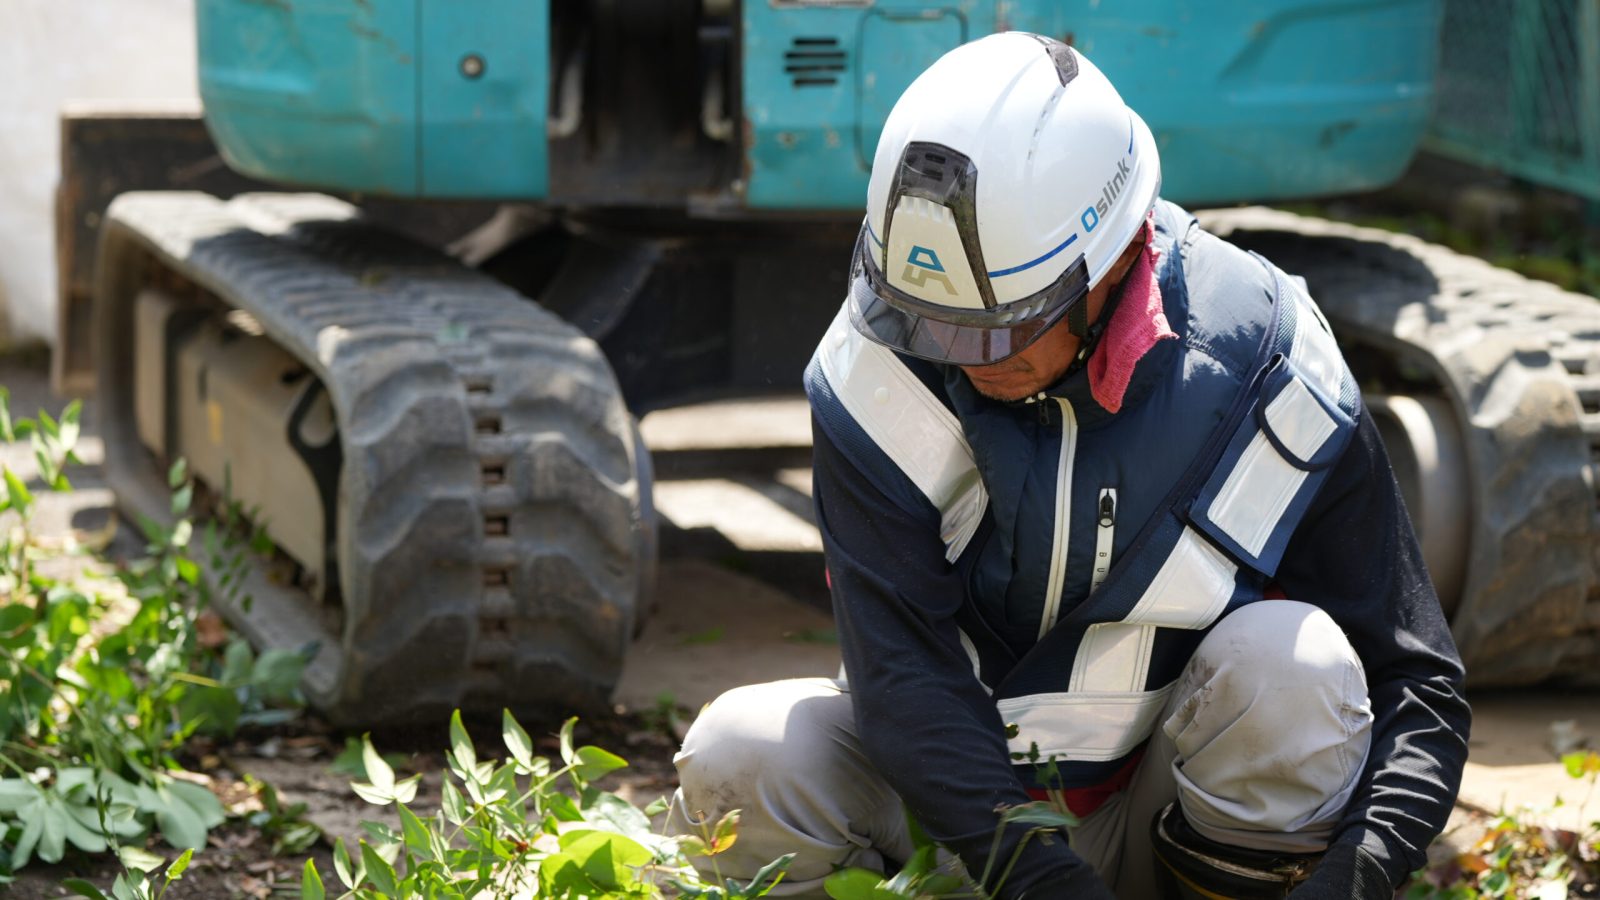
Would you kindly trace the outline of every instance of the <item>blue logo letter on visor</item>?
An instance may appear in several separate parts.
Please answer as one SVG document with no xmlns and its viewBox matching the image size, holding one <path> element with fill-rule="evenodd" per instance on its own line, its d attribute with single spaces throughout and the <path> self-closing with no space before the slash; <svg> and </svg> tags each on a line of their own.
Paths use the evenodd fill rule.
<svg viewBox="0 0 1600 900">
<path fill-rule="evenodd" d="M 933 249 L 913 245 L 907 263 L 942 273 L 944 269 Z"/>
<path fill-rule="evenodd" d="M 902 280 L 920 288 L 925 288 L 929 279 L 938 282 L 950 296 L 956 295 L 956 291 L 934 251 L 914 244 L 907 259 L 907 264 L 902 275 Z"/>
</svg>

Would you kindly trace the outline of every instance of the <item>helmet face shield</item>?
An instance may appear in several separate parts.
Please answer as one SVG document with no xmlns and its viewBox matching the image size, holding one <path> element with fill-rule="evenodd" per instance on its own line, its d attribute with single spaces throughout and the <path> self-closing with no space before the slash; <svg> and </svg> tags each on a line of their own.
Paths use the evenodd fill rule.
<svg viewBox="0 0 1600 900">
<path fill-rule="evenodd" d="M 1091 284 L 1105 278 L 1143 227 L 1160 189 L 1159 155 L 1152 134 L 1097 67 L 1070 46 L 1036 35 L 1007 31 L 952 49 L 916 78 L 894 104 L 875 150 L 866 199 L 865 236 L 856 243 L 848 302 L 854 326 L 868 338 L 904 353 L 943 363 L 976 366 L 998 363 L 1023 351 L 1058 321 L 1084 341 L 1096 334 L 1083 304 Z"/>
<path fill-rule="evenodd" d="M 1084 300 L 1089 290 L 1088 268 L 1080 254 L 1053 284 L 1031 295 L 1006 304 L 981 309 L 948 307 L 919 300 L 888 283 L 877 263 L 864 225 L 854 252 L 848 302 L 853 326 L 869 339 L 912 356 L 947 364 L 979 366 L 1000 362 L 1022 351 L 1063 318 L 1069 309 Z"/>
</svg>

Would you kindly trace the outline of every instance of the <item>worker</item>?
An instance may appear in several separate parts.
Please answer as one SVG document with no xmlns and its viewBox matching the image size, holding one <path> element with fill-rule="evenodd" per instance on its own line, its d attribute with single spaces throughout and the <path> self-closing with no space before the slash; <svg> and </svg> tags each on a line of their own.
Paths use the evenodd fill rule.
<svg viewBox="0 0 1600 900">
<path fill-rule="evenodd" d="M 716 860 L 723 876 L 747 877 L 780 854 L 797 853 L 778 892 L 821 896 L 824 878 L 843 865 L 893 872 L 912 854 L 912 820 L 998 897 L 1389 898 L 1445 823 L 1460 781 L 1470 716 L 1462 695 L 1463 671 L 1378 435 L 1329 330 L 1301 281 L 1205 232 L 1187 212 L 1159 198 L 1160 164 L 1152 132 L 1078 50 L 1045 37 L 1005 32 L 951 50 L 917 79 L 894 106 L 877 147 L 847 298 L 806 372 L 814 429 L 814 492 L 843 659 L 842 678 L 792 680 L 733 689 L 706 708 L 684 739 L 673 815 L 679 828 L 742 809 L 738 841 Z M 1079 822 L 1052 835 L 1003 812 L 1053 794 Z"/>
</svg>

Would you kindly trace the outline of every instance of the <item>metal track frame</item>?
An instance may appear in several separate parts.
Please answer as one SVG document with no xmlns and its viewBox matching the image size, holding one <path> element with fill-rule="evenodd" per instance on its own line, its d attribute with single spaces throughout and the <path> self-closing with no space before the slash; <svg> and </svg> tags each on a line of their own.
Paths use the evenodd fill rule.
<svg viewBox="0 0 1600 900">
<path fill-rule="evenodd" d="M 428 248 L 371 227 L 346 203 L 318 195 L 245 195 L 225 203 L 202 193 L 123 194 L 108 210 L 97 265 L 95 320 L 107 476 L 124 510 L 159 521 L 170 518 L 161 470 L 138 441 L 132 415 L 130 316 L 138 289 L 154 283 L 201 302 L 243 309 L 323 382 L 334 405 L 343 455 L 336 525 L 342 615 L 331 616 L 302 593 L 275 583 L 259 565 L 245 579 L 254 604 L 222 610 L 256 645 L 320 647 L 304 678 L 311 700 L 342 725 L 432 719 L 456 706 L 482 710 L 593 706 L 610 694 L 648 594 L 656 539 L 648 501 L 650 466 L 610 369 L 594 342 L 526 298 Z"/>
</svg>

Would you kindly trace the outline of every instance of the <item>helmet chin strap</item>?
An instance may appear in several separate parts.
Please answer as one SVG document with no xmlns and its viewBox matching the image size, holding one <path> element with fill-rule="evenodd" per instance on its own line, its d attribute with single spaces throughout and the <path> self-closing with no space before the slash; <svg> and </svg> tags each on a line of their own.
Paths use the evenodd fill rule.
<svg viewBox="0 0 1600 900">
<path fill-rule="evenodd" d="M 1079 349 L 1067 371 L 1069 375 L 1085 364 L 1094 351 L 1122 298 L 1132 265 L 1122 273 L 1122 278 L 1114 290 L 1110 292 L 1100 313 L 1092 323 L 1088 319 L 1088 296 L 1067 310 L 1066 320 L 1069 332 L 1079 339 Z M 1140 254 L 1145 253 L 1146 246 L 1141 243 Z"/>
</svg>

